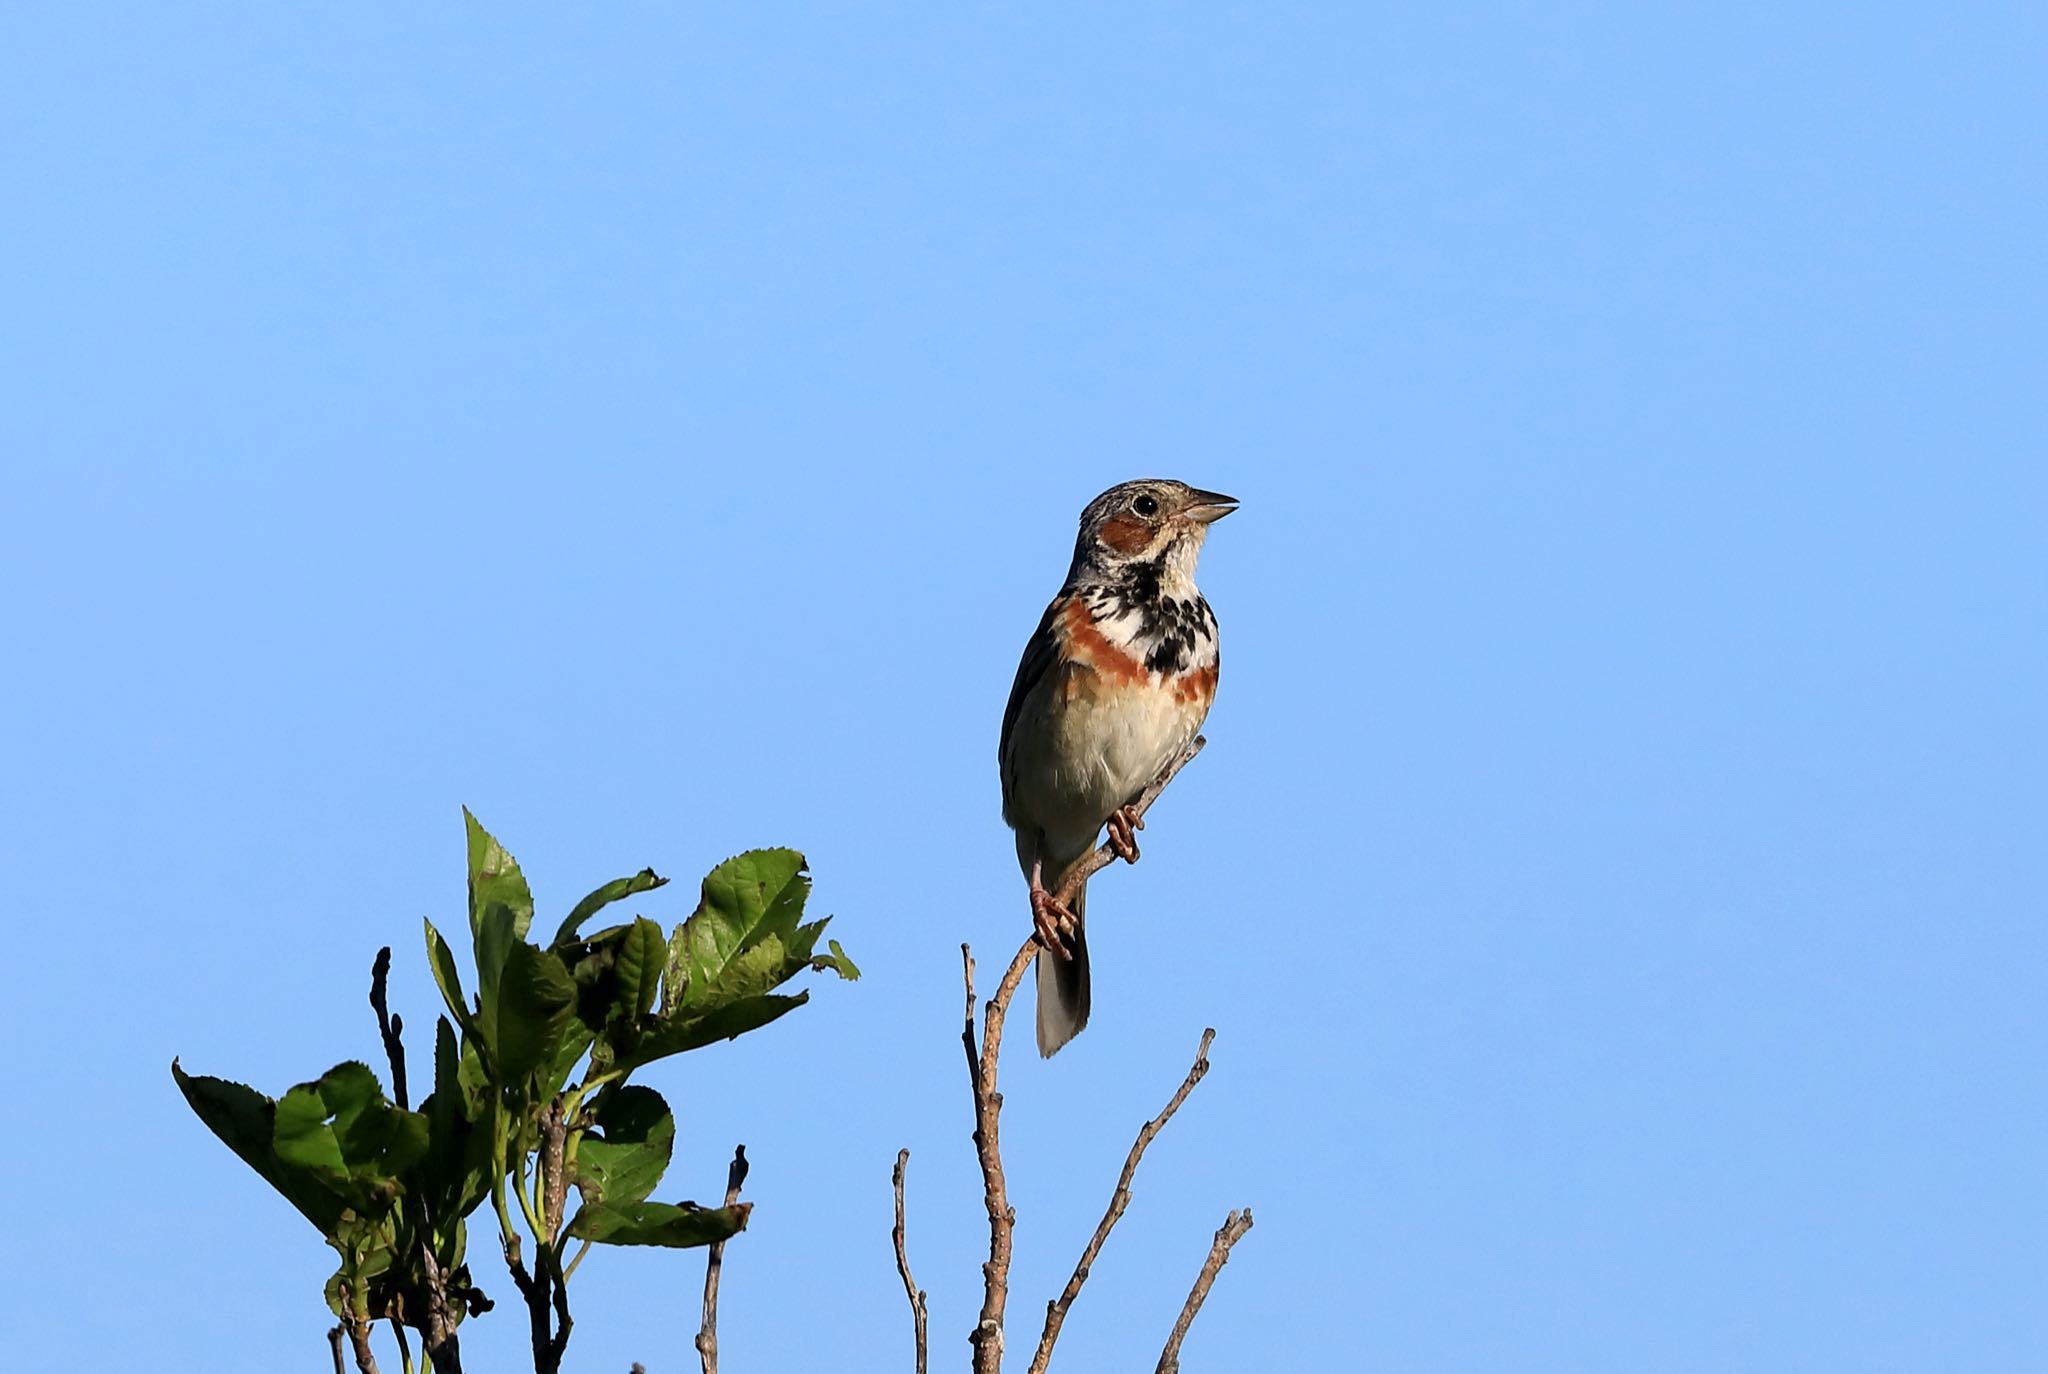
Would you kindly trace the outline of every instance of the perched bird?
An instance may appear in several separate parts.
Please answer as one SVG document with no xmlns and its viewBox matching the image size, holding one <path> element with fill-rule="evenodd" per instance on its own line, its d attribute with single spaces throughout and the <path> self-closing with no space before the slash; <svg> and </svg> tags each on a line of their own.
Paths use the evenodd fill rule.
<svg viewBox="0 0 2048 1374">
<path fill-rule="evenodd" d="M 1210 524 L 1237 508 L 1235 499 L 1163 479 L 1143 479 L 1114 486 L 1085 507 L 1068 577 L 1025 647 L 1003 719 L 998 752 L 1004 817 L 1013 830 L 1042 946 L 1037 959 L 1037 1044 L 1049 1057 L 1084 1028 L 1090 1012 L 1090 980 L 1084 924 L 1085 885 L 1065 908 L 1056 897 L 1069 870 L 1092 850 L 1106 824 L 1112 847 L 1129 863 L 1139 857 L 1134 831 L 1143 825 L 1130 803 L 1194 740 L 1215 696 L 1219 662 L 1217 621 L 1194 581 L 1196 562 Z"/>
</svg>

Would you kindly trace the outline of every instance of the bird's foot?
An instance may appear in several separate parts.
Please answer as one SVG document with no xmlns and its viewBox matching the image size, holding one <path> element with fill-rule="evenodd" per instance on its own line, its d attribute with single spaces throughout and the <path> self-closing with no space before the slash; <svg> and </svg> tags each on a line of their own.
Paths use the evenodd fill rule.
<svg viewBox="0 0 2048 1374">
<path fill-rule="evenodd" d="M 1043 887 L 1034 883 L 1030 891 L 1030 898 L 1034 921 L 1034 927 L 1041 945 L 1055 953 L 1058 958 L 1069 959 L 1073 958 L 1070 941 L 1078 926 L 1072 911 Z"/>
<path fill-rule="evenodd" d="M 1114 853 L 1128 864 L 1135 864 L 1141 856 L 1135 832 L 1144 828 L 1144 820 L 1134 807 L 1126 806 L 1111 814 L 1106 823 L 1107 840 Z"/>
</svg>

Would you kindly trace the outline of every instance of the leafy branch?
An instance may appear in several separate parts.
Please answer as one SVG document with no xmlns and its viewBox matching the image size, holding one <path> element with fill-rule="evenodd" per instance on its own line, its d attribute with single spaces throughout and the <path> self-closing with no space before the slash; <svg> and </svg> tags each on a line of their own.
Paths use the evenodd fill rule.
<svg viewBox="0 0 2048 1374">
<path fill-rule="evenodd" d="M 609 906 L 667 883 L 650 869 L 603 885 L 574 906 L 545 947 L 527 940 L 535 905 L 517 862 L 465 811 L 473 995 L 467 995 L 453 949 L 430 920 L 424 927 L 428 963 L 447 1010 L 435 1024 L 433 1090 L 415 1111 L 409 1106 L 402 1019 L 387 1010 L 388 947 L 374 962 L 370 998 L 393 1081 L 389 1098 L 369 1066 L 349 1061 L 273 1100 L 242 1084 L 171 1070 L 189 1104 L 213 1132 L 308 1219 L 341 1259 L 327 1287 L 337 1359 L 345 1337 L 363 1374 L 377 1369 L 369 1338 L 376 1322 L 390 1321 L 408 1374 L 413 1367 L 407 1328 L 419 1333 L 428 1364 L 439 1374 L 460 1372 L 458 1325 L 493 1305 L 473 1283 L 466 1260 L 467 1219 L 489 1201 L 506 1267 L 527 1309 L 536 1374 L 558 1372 L 572 1329 L 568 1281 L 591 1244 L 716 1248 L 745 1227 L 750 1210 L 731 1188 L 722 1207 L 650 1200 L 673 1155 L 675 1116 L 659 1092 L 629 1080 L 643 1066 L 766 1026 L 809 999 L 777 990 L 808 969 L 859 977 L 836 940 L 818 948 L 827 920 L 802 921 L 810 884 L 803 856 L 788 849 L 755 850 L 724 862 L 704 878 L 697 908 L 670 932 L 641 916 L 586 934 L 583 928 Z"/>
</svg>

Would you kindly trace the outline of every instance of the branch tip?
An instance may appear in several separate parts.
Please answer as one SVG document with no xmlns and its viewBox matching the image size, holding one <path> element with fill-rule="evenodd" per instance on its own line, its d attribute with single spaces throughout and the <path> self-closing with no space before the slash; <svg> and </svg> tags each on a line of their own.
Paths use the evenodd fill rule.
<svg viewBox="0 0 2048 1374">
<path fill-rule="evenodd" d="M 1107 1208 L 1060 1295 L 1048 1303 L 1045 1324 L 1027 1374 L 1043 1374 L 1067 1314 L 1082 1289 L 1110 1233 L 1130 1203 L 1132 1181 L 1146 1150 L 1209 1070 L 1207 1054 L 1215 1033 L 1212 1027 L 1204 1032 L 1194 1061 L 1184 1079 L 1159 1114 L 1142 1125 L 1125 1162 Z"/>
<path fill-rule="evenodd" d="M 718 1374 L 717 1309 L 725 1240 L 719 1240 L 709 1247 L 700 1330 L 695 1340 L 703 1374 Z M 728 1184 L 724 1201 L 725 1208 L 737 1206 L 741 1188 L 749 1171 L 744 1144 L 738 1144 L 728 1171 Z"/>
<path fill-rule="evenodd" d="M 898 1271 L 912 1312 L 915 1344 L 915 1367 L 918 1374 L 927 1374 L 927 1294 L 917 1287 L 912 1276 L 907 1250 L 907 1235 L 905 1215 L 905 1180 L 910 1151 L 904 1148 L 899 1151 L 892 1174 L 895 1206 L 895 1223 L 892 1234 Z"/>
<path fill-rule="evenodd" d="M 1253 1225 L 1252 1210 L 1248 1207 L 1229 1213 L 1213 1239 L 1211 1248 L 1162 1352 L 1154 1374 L 1178 1374 L 1180 1346 L 1234 1246 Z"/>
</svg>

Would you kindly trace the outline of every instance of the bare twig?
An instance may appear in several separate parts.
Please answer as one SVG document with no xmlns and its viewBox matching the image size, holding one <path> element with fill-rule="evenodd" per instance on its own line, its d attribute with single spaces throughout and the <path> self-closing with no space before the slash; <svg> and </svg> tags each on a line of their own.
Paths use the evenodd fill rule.
<svg viewBox="0 0 2048 1374">
<path fill-rule="evenodd" d="M 330 1347 L 336 1374 L 345 1374 L 344 1349 L 345 1327 L 339 1323 L 328 1330 L 327 1337 Z"/>
<path fill-rule="evenodd" d="M 725 1242 L 721 1240 L 713 1243 L 709 1250 L 703 1300 L 702 1323 L 695 1344 L 701 1360 L 703 1374 L 718 1374 L 718 1350 L 716 1329 L 718 1296 L 722 1269 L 722 1258 Z M 724 1205 L 729 1209 L 736 1204 L 749 1169 L 742 1144 L 737 1146 L 729 1171 Z"/>
<path fill-rule="evenodd" d="M 388 1011 L 387 982 L 391 961 L 391 949 L 387 946 L 380 949 L 373 963 L 373 981 L 369 999 L 377 1017 L 380 1035 L 391 1067 L 393 1083 L 392 1099 L 401 1110 L 409 1110 L 408 1087 L 404 1054 L 401 1037 L 403 1026 L 402 1019 L 391 1016 Z"/>
<path fill-rule="evenodd" d="M 1007 1274 L 1014 1213 L 1009 1206 L 995 1130 L 1000 1102 L 989 1100 L 984 1088 L 984 1059 L 976 1039 L 974 1021 L 975 1001 L 974 964 L 969 945 L 962 943 L 966 1007 L 962 1040 L 970 1073 L 970 1086 L 975 1112 L 974 1142 L 984 1182 L 984 1199 L 990 1227 L 990 1256 L 984 1265 L 985 1296 L 979 1320 L 969 1337 L 974 1353 L 973 1368 L 980 1374 L 992 1374 L 1001 1368 L 1001 1322 L 1007 1294 Z"/>
<path fill-rule="evenodd" d="M 907 1252 L 905 1212 L 905 1174 L 910 1153 L 908 1149 L 900 1149 L 892 1175 L 895 1205 L 895 1224 L 892 1234 L 898 1270 L 912 1311 L 915 1341 L 916 1374 L 927 1374 L 927 1293 L 917 1288 L 912 1276 Z"/>
<path fill-rule="evenodd" d="M 977 1046 L 974 1030 L 973 960 L 968 945 L 962 945 L 966 990 L 966 1020 L 963 1034 L 976 1112 L 975 1144 L 984 1182 L 984 1199 L 990 1227 L 990 1255 L 984 1266 L 984 1301 L 976 1327 L 970 1335 L 976 1374 L 993 1374 L 1000 1369 L 1015 1211 L 1009 1202 L 1000 1151 L 999 1118 L 1003 1099 L 997 1087 L 1001 1040 L 1008 1006 L 1040 947 L 1035 931 L 1018 950 L 986 1005 L 981 1040 Z"/>
<path fill-rule="evenodd" d="M 1179 1349 L 1186 1334 L 1221 1269 L 1227 1261 L 1232 1248 L 1253 1225 L 1252 1211 L 1248 1207 L 1240 1211 L 1232 1211 L 1215 1235 L 1212 1246 L 1162 1352 L 1154 1374 L 1177 1374 L 1179 1367 Z"/>
<path fill-rule="evenodd" d="M 1115 849 L 1106 841 L 1078 862 L 1064 874 L 1055 898 L 1063 905 L 1070 905 L 1074 895 L 1091 876 L 1114 861 L 1117 856 Z M 1135 817 L 1141 818 L 1181 769 L 1194 759 L 1206 745 L 1206 737 L 1197 735 L 1186 747 L 1129 805 Z"/>
<path fill-rule="evenodd" d="M 1029 1374 L 1044 1374 L 1066 1315 L 1079 1294 L 1109 1234 L 1130 1203 L 1132 1179 L 1147 1148 L 1209 1070 L 1208 1051 L 1216 1033 L 1212 1028 L 1204 1030 L 1195 1060 L 1186 1077 L 1159 1115 L 1143 1124 L 1128 1155 L 1108 1207 L 1060 1296 L 1047 1304 L 1047 1315 L 1041 1339 L 1029 1368 Z"/>
<path fill-rule="evenodd" d="M 507 1267 L 528 1309 L 530 1334 L 537 1374 L 548 1374 L 544 1367 L 549 1335 L 545 1292 L 539 1281 L 527 1269 L 522 1257 L 520 1237 L 516 1235 L 501 1236 Z"/>
<path fill-rule="evenodd" d="M 573 1324 L 566 1297 L 566 1277 L 561 1273 L 559 1249 L 552 1245 L 539 1247 L 539 1257 L 548 1273 L 556 1321 L 555 1334 L 550 1344 L 550 1371 L 559 1370 Z"/>
</svg>

